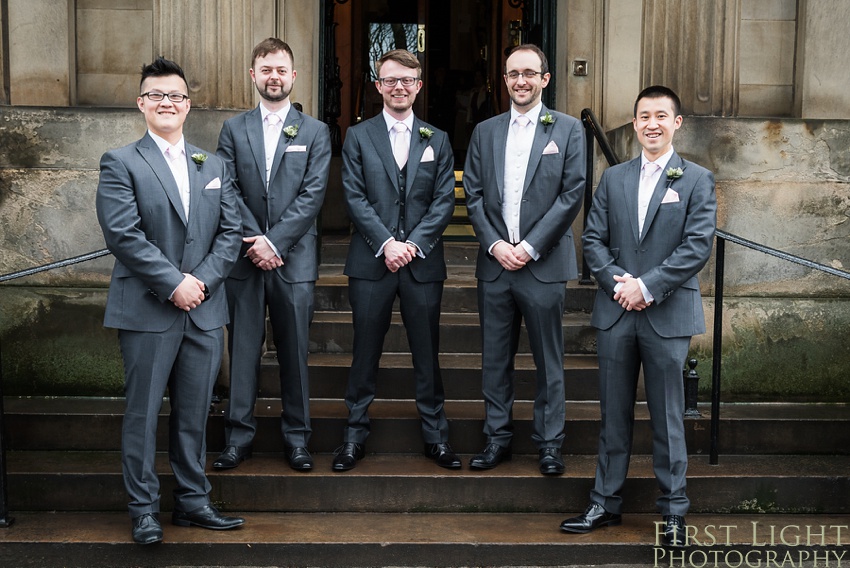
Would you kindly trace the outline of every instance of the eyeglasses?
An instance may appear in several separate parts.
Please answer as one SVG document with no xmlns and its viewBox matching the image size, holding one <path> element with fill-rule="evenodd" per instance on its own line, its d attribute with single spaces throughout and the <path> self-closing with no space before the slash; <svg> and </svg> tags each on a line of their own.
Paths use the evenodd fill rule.
<svg viewBox="0 0 850 568">
<path fill-rule="evenodd" d="M 176 103 L 180 103 L 189 98 L 188 96 L 180 93 L 168 93 L 168 94 L 156 92 L 147 92 L 140 95 L 142 97 L 148 97 L 149 101 L 158 102 L 162 101 L 166 96 L 170 102 Z"/>
<path fill-rule="evenodd" d="M 419 78 L 416 77 L 407 76 L 405 77 L 390 77 L 380 78 L 377 80 L 383 84 L 383 85 L 391 88 L 396 86 L 400 81 L 403 86 L 408 87 L 413 86 Z"/>
<path fill-rule="evenodd" d="M 506 73 L 506 77 L 512 80 L 518 80 L 520 76 L 521 76 L 528 80 L 532 79 L 539 75 L 542 76 L 544 72 L 540 72 L 527 70 L 525 71 L 511 71 Z"/>
</svg>

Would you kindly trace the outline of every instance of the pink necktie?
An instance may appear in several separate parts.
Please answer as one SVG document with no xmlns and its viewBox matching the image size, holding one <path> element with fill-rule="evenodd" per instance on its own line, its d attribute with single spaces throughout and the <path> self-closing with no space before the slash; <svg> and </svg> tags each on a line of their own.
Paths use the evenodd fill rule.
<svg viewBox="0 0 850 568">
<path fill-rule="evenodd" d="M 397 122 L 393 127 L 395 131 L 395 136 L 393 146 L 393 153 L 399 169 L 403 169 L 408 159 L 409 145 L 406 134 L 407 130 L 406 126 L 401 122 Z"/>
</svg>

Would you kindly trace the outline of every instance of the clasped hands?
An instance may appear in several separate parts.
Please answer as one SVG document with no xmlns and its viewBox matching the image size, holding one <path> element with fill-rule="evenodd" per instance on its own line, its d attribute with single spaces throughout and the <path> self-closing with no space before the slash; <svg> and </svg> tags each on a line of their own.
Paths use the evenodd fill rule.
<svg viewBox="0 0 850 568">
<path fill-rule="evenodd" d="M 418 250 L 416 246 L 411 244 L 397 241 L 394 239 L 386 243 L 383 250 L 384 260 L 387 267 L 391 272 L 395 273 L 402 267 L 411 262 L 418 254 Z"/>
<path fill-rule="evenodd" d="M 278 268 L 284 264 L 282 260 L 269 245 L 265 238 L 261 235 L 242 238 L 244 243 L 251 243 L 251 247 L 247 250 L 246 255 L 252 261 L 254 265 L 263 270 L 268 271 Z"/>
<path fill-rule="evenodd" d="M 640 311 L 648 307 L 652 302 L 646 302 L 643 292 L 637 279 L 629 275 L 622 276 L 613 276 L 615 281 L 623 284 L 613 297 L 626 311 Z"/>
<path fill-rule="evenodd" d="M 532 258 L 521 244 L 513 245 L 501 240 L 492 247 L 491 253 L 505 270 L 511 271 L 515 271 L 524 267 Z"/>
<path fill-rule="evenodd" d="M 171 297 L 172 303 L 180 309 L 187 312 L 199 306 L 204 300 L 206 296 L 206 287 L 204 283 L 191 274 L 184 273 L 184 278 L 174 291 Z"/>
</svg>

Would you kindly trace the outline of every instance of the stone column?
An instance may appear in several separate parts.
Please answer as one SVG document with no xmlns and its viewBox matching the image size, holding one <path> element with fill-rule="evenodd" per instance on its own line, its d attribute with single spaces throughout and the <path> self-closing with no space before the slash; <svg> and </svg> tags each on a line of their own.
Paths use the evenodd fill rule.
<svg viewBox="0 0 850 568">
<path fill-rule="evenodd" d="M 72 45 L 73 31 L 73 3 L 69 0 L 7 0 L 8 12 L 3 16 L 9 19 L 3 23 L 8 26 L 9 70 L 9 103 L 13 105 L 52 106 L 69 106 L 72 100 L 73 84 L 73 52 Z"/>
<path fill-rule="evenodd" d="M 800 0 L 798 29 L 797 60 L 795 84 L 795 115 L 807 119 L 813 118 L 824 119 L 830 118 L 845 119 L 850 115 L 847 102 L 850 83 L 848 79 L 847 64 L 850 59 L 850 36 L 846 25 L 850 18 L 850 3 L 845 0 Z"/>
<path fill-rule="evenodd" d="M 154 48 L 155 56 L 160 54 L 179 63 L 185 70 L 192 102 L 196 106 L 220 108 L 249 108 L 254 105 L 253 87 L 247 76 L 253 46 L 261 39 L 274 34 L 276 6 L 274 0 L 183 0 L 176 2 L 165 0 L 154 0 Z"/>
<path fill-rule="evenodd" d="M 645 0 L 643 11 L 643 36 L 641 82 L 643 87 L 655 84 L 663 84 L 675 90 L 682 100 L 683 114 L 731 116 L 737 112 L 738 27 L 740 18 L 741 0 L 716 0 L 712 2 L 696 2 L 685 0 Z"/>
</svg>

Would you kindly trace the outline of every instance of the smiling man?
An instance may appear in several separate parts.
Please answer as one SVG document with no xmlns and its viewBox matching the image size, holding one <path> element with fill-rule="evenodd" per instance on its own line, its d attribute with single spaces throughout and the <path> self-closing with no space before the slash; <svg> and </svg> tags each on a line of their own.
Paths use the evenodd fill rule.
<svg viewBox="0 0 850 568">
<path fill-rule="evenodd" d="M 485 449 L 469 461 L 472 469 L 491 469 L 511 457 L 514 360 L 518 345 L 521 322 L 525 322 L 537 373 L 537 391 L 534 407 L 532 439 L 539 452 L 539 471 L 545 475 L 560 475 L 566 469 L 560 451 L 564 438 L 565 404 L 562 318 L 567 280 L 577 278 L 577 260 L 571 225 L 581 208 L 585 177 L 585 142 L 579 120 L 546 108 L 540 99 L 551 78 L 546 57 L 536 45 L 526 44 L 514 48 L 506 60 L 504 80 L 512 103 L 510 111 L 480 123 L 473 132 L 463 176 L 469 216 L 480 244 L 477 261 L 478 302 L 482 340 L 482 386 L 485 403 Z"/>
<path fill-rule="evenodd" d="M 223 283 L 239 252 L 239 214 L 230 176 L 222 160 L 184 142 L 183 126 L 191 106 L 183 70 L 175 63 L 161 57 L 143 68 L 137 107 L 144 115 L 148 131 L 140 141 L 102 155 L 96 199 L 97 215 L 107 246 L 115 258 L 103 325 L 119 329 L 119 340 L 124 363 L 126 407 L 122 431 L 122 465 L 135 543 L 155 544 L 164 538 L 160 522 L 160 485 L 155 466 L 158 415 L 167 390 L 170 402 L 169 459 L 176 483 L 172 523 L 179 526 L 196 526 L 220 530 L 242 526 L 243 518 L 222 516 L 209 502 L 210 484 L 204 471 L 208 406 L 221 361 L 224 326 L 228 320 Z"/>
<path fill-rule="evenodd" d="M 309 328 L 312 320 L 315 282 L 318 277 L 317 254 L 317 218 L 325 196 L 331 153 L 327 125 L 294 109 L 289 99 L 297 76 L 290 46 L 278 38 L 267 38 L 254 47 L 249 74 L 261 98 L 257 108 L 224 121 L 217 148 L 234 180 L 242 216 L 242 252 L 226 283 L 230 319 L 228 338 L 230 354 L 230 382 L 229 401 L 225 422 L 225 449 L 213 463 L 214 469 L 233 469 L 250 456 L 257 425 L 254 415 L 261 359 L 265 344 L 267 309 L 278 360 L 282 410 L 281 423 L 285 458 L 292 469 L 304 472 L 314 468 L 308 445 L 311 434 L 308 369 Z"/>
<path fill-rule="evenodd" d="M 586 533 L 598 527 L 621 524 L 622 490 L 629 466 L 637 384 L 642 366 L 653 435 L 653 468 L 662 494 L 656 502 L 665 522 L 664 544 L 684 547 L 686 531 L 684 516 L 690 507 L 686 492 L 687 449 L 685 441 L 682 372 L 692 335 L 705 333 L 702 299 L 697 275 L 708 260 L 712 249 L 716 219 L 715 183 L 711 171 L 681 158 L 673 149 L 672 140 L 682 121 L 679 97 L 667 87 L 653 86 L 642 91 L 635 101 L 633 126 L 643 150 L 640 157 L 605 170 L 596 191 L 583 237 L 584 253 L 599 287 L 593 310 L 591 325 L 596 326 L 602 418 L 595 483 L 586 512 L 561 523 L 563 532 Z"/>
<path fill-rule="evenodd" d="M 390 324 L 394 300 L 397 296 L 412 355 L 416 387 L 416 402 L 420 417 L 425 454 L 443 468 L 460 469 L 461 463 L 448 443 L 448 424 L 444 408 L 444 393 L 438 358 L 440 306 L 446 271 L 441 237 L 450 220 L 454 206 L 454 179 L 452 149 L 446 134 L 414 116 L 412 106 L 422 86 L 420 62 L 407 50 L 393 50 L 383 55 L 376 64 L 378 78 L 374 85 L 383 98 L 383 113 L 349 129 L 344 143 L 342 179 L 346 205 L 354 227 L 344 271 L 349 278 L 349 298 L 352 309 L 354 333 L 353 357 L 345 399 L 349 412 L 343 443 L 332 462 L 334 471 L 351 470 L 363 456 L 370 425 L 367 411 L 375 395 L 377 374 L 385 336 Z"/>
</svg>

